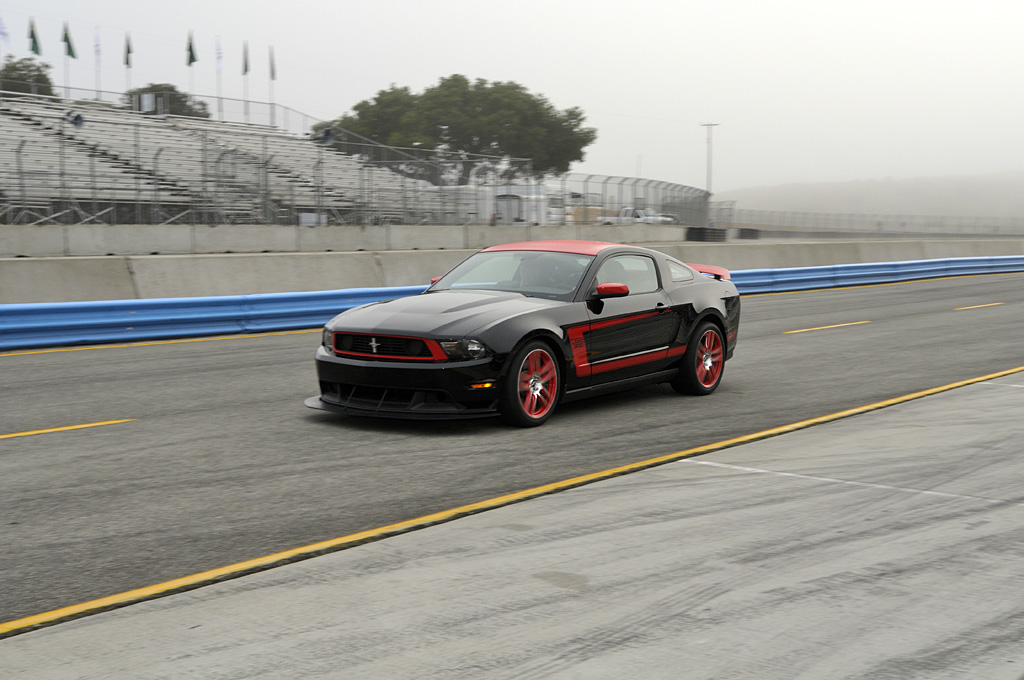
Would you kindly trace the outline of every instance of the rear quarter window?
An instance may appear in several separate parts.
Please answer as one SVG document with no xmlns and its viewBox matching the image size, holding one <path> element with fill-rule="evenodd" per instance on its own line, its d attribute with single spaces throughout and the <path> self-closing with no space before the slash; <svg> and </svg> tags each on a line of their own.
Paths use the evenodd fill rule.
<svg viewBox="0 0 1024 680">
<path fill-rule="evenodd" d="M 668 261 L 669 270 L 672 281 L 678 283 L 694 280 L 694 274 L 692 270 L 681 263 L 672 261 Z"/>
</svg>

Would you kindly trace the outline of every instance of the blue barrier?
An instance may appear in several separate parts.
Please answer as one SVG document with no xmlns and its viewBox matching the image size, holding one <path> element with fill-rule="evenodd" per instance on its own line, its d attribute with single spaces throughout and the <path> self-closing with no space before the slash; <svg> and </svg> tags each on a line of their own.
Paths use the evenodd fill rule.
<svg viewBox="0 0 1024 680">
<path fill-rule="evenodd" d="M 341 311 L 366 303 L 417 294 L 427 288 L 415 286 L 213 297 L 0 305 L 0 350 L 148 340 L 250 332 L 263 332 L 319 327 Z M 733 270 L 732 278 L 741 294 L 780 292 L 903 281 L 939 277 L 1024 271 L 1024 256 L 958 258 L 776 269 Z"/>
<path fill-rule="evenodd" d="M 321 326 L 339 312 L 362 304 L 421 293 L 427 286 L 409 286 L 309 292 L 208 297 L 0 305 L 0 349 L 26 348 L 149 340 L 172 337 L 187 337 L 248 332 L 262 332 Z"/>
<path fill-rule="evenodd" d="M 974 257 L 822 266 L 778 269 L 762 269 L 740 270 L 732 272 L 732 278 L 741 294 L 796 291 L 844 286 L 887 283 L 950 276 L 999 273 L 1024 271 L 1024 256 L 1000 256 L 996 257 Z"/>
</svg>

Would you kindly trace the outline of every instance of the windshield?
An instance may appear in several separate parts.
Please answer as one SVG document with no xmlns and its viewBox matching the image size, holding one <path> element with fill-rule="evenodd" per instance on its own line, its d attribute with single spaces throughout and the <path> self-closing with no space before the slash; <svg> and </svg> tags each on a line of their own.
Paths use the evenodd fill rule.
<svg viewBox="0 0 1024 680">
<path fill-rule="evenodd" d="M 459 265 L 433 285 L 430 291 L 471 289 L 516 292 L 527 296 L 566 300 L 571 300 L 588 266 L 594 260 L 593 256 L 568 253 L 532 251 L 498 251 L 477 253 Z"/>
</svg>

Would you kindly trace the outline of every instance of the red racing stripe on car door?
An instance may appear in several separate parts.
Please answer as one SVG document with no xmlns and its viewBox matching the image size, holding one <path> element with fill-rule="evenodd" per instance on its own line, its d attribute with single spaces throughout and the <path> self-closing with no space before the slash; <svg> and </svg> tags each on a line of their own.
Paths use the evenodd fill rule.
<svg viewBox="0 0 1024 680">
<path fill-rule="evenodd" d="M 584 334 L 591 329 L 591 324 L 587 323 L 568 328 L 566 332 L 568 337 L 573 357 L 577 377 L 586 377 L 591 375 L 591 367 L 587 359 L 587 352 L 586 341 Z"/>
<path fill-rule="evenodd" d="M 664 348 L 660 348 L 636 355 L 617 359 L 604 361 L 592 366 L 592 373 L 597 374 L 628 367 L 640 365 L 646 363 L 663 359 L 666 357 L 667 350 Z"/>
<path fill-rule="evenodd" d="M 621 317 L 590 323 L 587 330 L 594 330 L 620 324 L 634 321 L 659 315 L 661 312 L 648 312 L 645 313 Z"/>
<path fill-rule="evenodd" d="M 592 330 L 604 328 L 641 319 L 657 316 L 661 312 L 648 312 L 594 322 L 586 323 L 571 327 L 566 330 L 573 356 L 576 373 L 578 377 L 586 377 L 595 372 L 603 372 L 653 360 L 658 357 L 648 357 L 637 362 L 632 358 L 609 363 L 607 367 L 603 367 L 599 370 L 593 368 L 587 357 L 587 347 L 585 334 Z M 669 351 L 674 354 L 674 350 Z"/>
</svg>

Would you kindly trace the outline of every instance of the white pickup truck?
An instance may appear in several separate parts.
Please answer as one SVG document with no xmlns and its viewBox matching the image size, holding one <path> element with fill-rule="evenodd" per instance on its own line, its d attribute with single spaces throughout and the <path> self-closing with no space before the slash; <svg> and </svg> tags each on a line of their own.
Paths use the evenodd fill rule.
<svg viewBox="0 0 1024 680">
<path fill-rule="evenodd" d="M 617 216 L 603 216 L 598 219 L 599 223 L 606 225 L 618 225 L 639 223 L 652 224 L 663 224 L 672 222 L 671 218 L 663 216 L 641 209 L 628 207 L 622 209 Z"/>
</svg>

